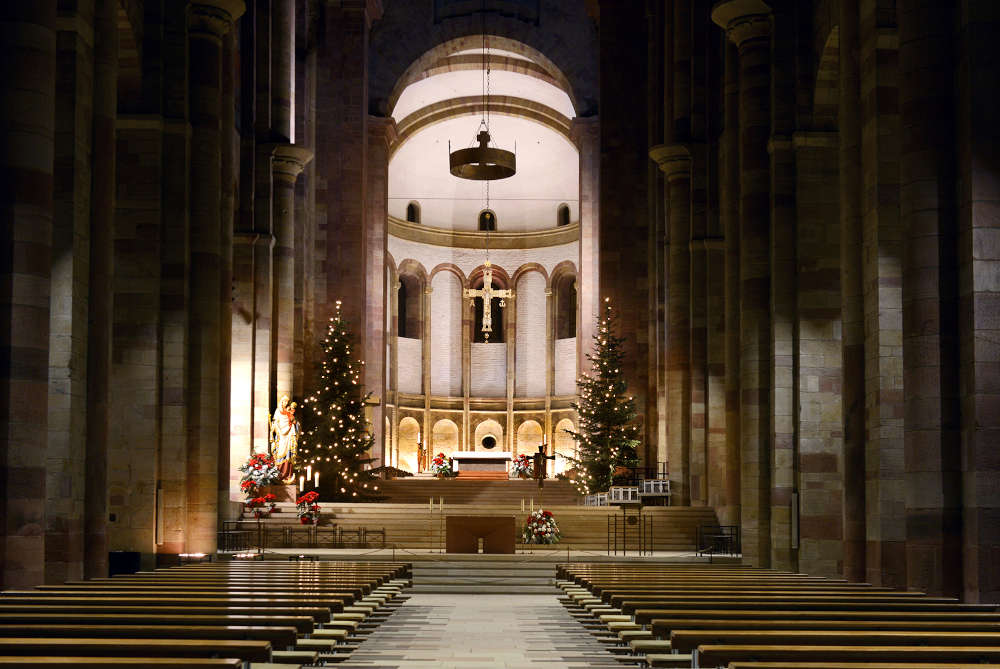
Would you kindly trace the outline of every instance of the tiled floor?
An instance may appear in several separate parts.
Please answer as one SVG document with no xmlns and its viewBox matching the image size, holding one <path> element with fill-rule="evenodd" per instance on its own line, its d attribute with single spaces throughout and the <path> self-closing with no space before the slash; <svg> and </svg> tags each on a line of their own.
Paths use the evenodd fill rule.
<svg viewBox="0 0 1000 669">
<path fill-rule="evenodd" d="M 419 668 L 531 668 L 624 667 L 566 611 L 554 595 L 469 595 L 413 594 L 408 601 L 362 643 L 341 667 Z"/>
</svg>

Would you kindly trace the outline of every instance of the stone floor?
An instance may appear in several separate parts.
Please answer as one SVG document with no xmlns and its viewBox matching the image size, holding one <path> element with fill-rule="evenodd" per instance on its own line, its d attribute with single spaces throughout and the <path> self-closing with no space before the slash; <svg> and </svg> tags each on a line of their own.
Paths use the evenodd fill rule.
<svg viewBox="0 0 1000 669">
<path fill-rule="evenodd" d="M 337 666 L 347 669 L 356 667 L 405 668 L 539 668 L 624 667 L 566 611 L 554 595 L 469 595 L 413 594 L 408 601 L 362 643 L 346 662 Z"/>
</svg>

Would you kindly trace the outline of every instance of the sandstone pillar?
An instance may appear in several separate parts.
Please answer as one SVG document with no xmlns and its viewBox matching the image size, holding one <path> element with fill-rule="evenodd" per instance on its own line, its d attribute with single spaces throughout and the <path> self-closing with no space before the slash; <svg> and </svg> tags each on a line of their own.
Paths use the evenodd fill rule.
<svg viewBox="0 0 1000 669">
<path fill-rule="evenodd" d="M 841 0 L 839 30 L 838 149 L 840 245 L 840 265 L 843 377 L 842 385 L 844 452 L 843 486 L 844 578 L 854 582 L 862 582 L 866 579 L 865 566 L 866 537 L 865 516 L 865 410 L 864 311 L 862 265 L 862 222 L 860 58 L 859 0 Z"/>
<path fill-rule="evenodd" d="M 579 328 L 577 335 L 577 374 L 591 371 L 586 355 L 592 352 L 596 319 L 600 313 L 598 280 L 599 224 L 600 129 L 597 117 L 577 118 L 572 120 L 571 135 L 579 153 L 579 182 L 580 204 L 579 219 L 580 223 L 577 306 Z"/>
<path fill-rule="evenodd" d="M 222 37 L 245 10 L 242 0 L 214 0 L 194 3 L 189 8 L 190 110 L 192 159 L 190 188 L 191 218 L 190 314 L 188 376 L 188 417 L 186 547 L 189 551 L 214 553 L 216 543 L 218 456 L 219 450 L 221 325 L 220 321 L 222 237 L 221 232 L 221 133 Z"/>
<path fill-rule="evenodd" d="M 240 473 L 236 468 L 242 464 L 242 458 L 232 459 L 230 439 L 232 408 L 231 404 L 232 330 L 234 288 L 233 261 L 237 184 L 240 169 L 239 142 L 235 121 L 236 78 L 239 71 L 235 29 L 224 34 L 222 42 L 222 85 L 220 127 L 222 160 L 221 165 L 221 247 L 219 321 L 221 329 L 219 367 L 220 418 L 218 428 L 219 463 L 217 492 L 221 518 L 229 519 L 235 516 L 236 507 L 230 504 L 239 485 Z"/>
<path fill-rule="evenodd" d="M 276 394 L 278 398 L 287 395 L 300 403 L 303 398 L 293 396 L 295 289 L 295 254 L 302 251 L 295 247 L 294 193 L 296 180 L 312 156 L 312 152 L 305 148 L 293 145 L 279 144 L 274 147 L 272 160 L 273 188 L 273 211 L 272 216 L 275 242 L 273 258 L 274 265 L 273 288 L 273 336 L 275 340 L 275 374 Z"/>
<path fill-rule="evenodd" d="M 712 20 L 725 29 L 739 50 L 739 139 L 740 335 L 740 423 L 742 474 L 741 518 L 744 559 L 752 565 L 765 567 L 770 565 L 770 467 L 770 343 L 769 291 L 770 261 L 769 164 L 767 146 L 770 130 L 769 98 L 770 92 L 770 7 L 760 0 L 727 0 L 714 6 Z"/>
<path fill-rule="evenodd" d="M 380 459 L 384 457 L 384 411 L 386 396 L 386 338 L 395 334 L 386 330 L 386 267 L 388 227 L 388 167 L 391 146 L 397 138 L 395 121 L 391 118 L 370 116 L 367 125 L 367 197 L 365 213 L 364 259 L 357 259 L 365 265 L 365 305 L 363 310 L 364 318 L 355 324 L 356 331 L 365 330 L 363 352 L 365 363 L 366 390 L 372 393 L 371 429 L 375 439 L 374 456 Z M 430 434 L 425 428 L 424 434 Z"/>
<path fill-rule="evenodd" d="M 56 1 L 6 4 L 2 13 L 6 38 L 0 42 L 0 53 L 8 71 L 0 87 L 0 126 L 5 137 L 2 161 L 5 187 L 0 198 L 0 217 L 5 261 L 0 266 L 0 281 L 6 287 L 0 297 L 0 317 L 5 335 L 0 346 L 0 355 L 8 362 L 0 378 L 4 400 L 0 422 L 2 469 L 0 473 L 0 503 L 3 509 L 2 581 L 3 588 L 35 586 L 43 582 L 45 558 L 46 442 L 47 438 L 50 258 L 53 215 L 53 170 L 56 64 Z"/>
<path fill-rule="evenodd" d="M 904 425 L 902 350 L 902 231 L 899 218 L 899 180 L 898 39 L 892 3 L 887 0 L 860 0 L 861 115 L 861 168 L 864 186 L 861 201 L 865 343 L 866 481 L 866 581 L 877 585 L 903 587 L 906 582 L 905 548 Z"/>
<path fill-rule="evenodd" d="M 667 359 L 668 455 L 672 494 L 670 502 L 683 506 L 690 505 L 691 414 L 690 339 L 690 276 L 691 154 L 685 145 L 662 145 L 651 149 L 650 154 L 664 172 L 668 182 L 668 218 L 669 253 L 668 258 Z"/>
<path fill-rule="evenodd" d="M 807 573 L 840 579 L 844 554 L 843 541 L 843 423 L 841 382 L 843 370 L 841 337 L 840 246 L 837 178 L 837 134 L 825 132 L 798 132 L 792 135 L 795 153 L 798 269 L 797 278 L 797 345 L 794 350 L 798 375 L 796 386 L 798 452 L 796 461 L 799 508 L 798 570 Z"/>
<path fill-rule="evenodd" d="M 83 577 L 83 516 L 85 480 L 88 322 L 87 296 L 89 291 L 89 240 L 91 225 L 94 41 L 94 0 L 89 0 L 58 11 L 56 114 L 55 118 L 54 197 L 48 362 L 48 443 L 46 453 L 46 480 L 45 581 L 56 584 Z"/>
<path fill-rule="evenodd" d="M 997 533 L 1000 515 L 1000 467 L 996 448 L 1000 434 L 1000 353 L 996 344 L 1000 339 L 1000 289 L 997 269 L 1000 264 L 1000 226 L 997 187 L 1000 177 L 1000 127 L 995 120 L 999 99 L 994 76 L 999 66 L 996 42 L 1000 20 L 996 3 L 980 0 L 964 0 L 959 5 L 958 92 L 959 235 L 961 352 L 962 450 L 963 522 L 963 600 L 970 602 L 1000 602 L 1000 571 L 996 557 L 1000 552 L 1000 540 Z"/>
<path fill-rule="evenodd" d="M 961 564 L 961 474 L 958 328 L 958 266 L 956 230 L 956 164 L 954 126 L 954 2 L 898 2 L 899 35 L 901 140 L 900 171 L 900 213 L 904 239 L 903 276 L 903 367 L 905 393 L 904 434 L 907 587 L 937 595 L 958 596 L 962 593 Z"/>
<path fill-rule="evenodd" d="M 110 395 L 114 254 L 113 243 L 116 173 L 115 127 L 117 110 L 118 62 L 118 3 L 114 0 L 97 0 L 95 15 L 94 124 L 92 166 L 93 197 L 91 202 L 90 269 L 88 302 L 89 324 L 87 358 L 87 415 L 84 520 L 84 578 L 93 578 L 107 575 L 108 469 L 107 455 L 110 436 Z"/>
<path fill-rule="evenodd" d="M 740 393 L 740 268 L 739 207 L 740 182 L 739 175 L 739 89 L 738 54 L 736 46 L 727 43 L 725 47 L 724 80 L 724 130 L 720 150 L 720 209 L 721 225 L 725 241 L 725 428 L 726 496 L 730 506 L 728 524 L 739 524 L 741 520 Z"/>
</svg>

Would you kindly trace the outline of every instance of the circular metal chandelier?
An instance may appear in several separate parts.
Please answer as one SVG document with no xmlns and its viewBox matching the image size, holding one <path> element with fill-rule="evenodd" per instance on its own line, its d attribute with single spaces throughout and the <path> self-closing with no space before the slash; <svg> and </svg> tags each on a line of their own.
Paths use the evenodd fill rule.
<svg viewBox="0 0 1000 669">
<path fill-rule="evenodd" d="M 457 177 L 471 180 L 488 181 L 508 178 L 516 173 L 516 153 L 488 145 L 491 139 L 489 128 L 490 68 L 487 50 L 486 11 L 484 0 L 482 12 L 483 20 L 482 43 L 483 65 L 483 115 L 476 138 L 478 146 L 452 151 L 449 141 L 449 161 L 450 173 Z"/>
</svg>

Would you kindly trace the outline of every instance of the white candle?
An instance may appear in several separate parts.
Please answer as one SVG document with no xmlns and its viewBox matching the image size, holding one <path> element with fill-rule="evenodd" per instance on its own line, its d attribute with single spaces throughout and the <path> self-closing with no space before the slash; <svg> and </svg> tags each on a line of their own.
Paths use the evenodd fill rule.
<svg viewBox="0 0 1000 669">
<path fill-rule="evenodd" d="M 299 481 L 299 491 L 302 492 L 304 491 L 305 481 L 305 476 L 301 474 Z"/>
<path fill-rule="evenodd" d="M 533 498 L 531 498 L 530 503 L 530 510 L 533 514 L 534 509 L 533 506 Z"/>
<path fill-rule="evenodd" d="M 319 485 L 320 473 L 318 470 L 314 475 L 314 481 L 315 479 L 314 487 L 318 488 Z"/>
<path fill-rule="evenodd" d="M 522 497 L 521 499 L 521 511 L 523 512 L 525 508 L 524 501 Z"/>
<path fill-rule="evenodd" d="M 307 466 L 307 469 L 306 478 L 311 480 L 312 478 L 312 469 L 311 464 Z"/>
<path fill-rule="evenodd" d="M 429 500 L 429 511 L 432 512 L 433 512 L 433 497 L 430 497 Z"/>
</svg>

